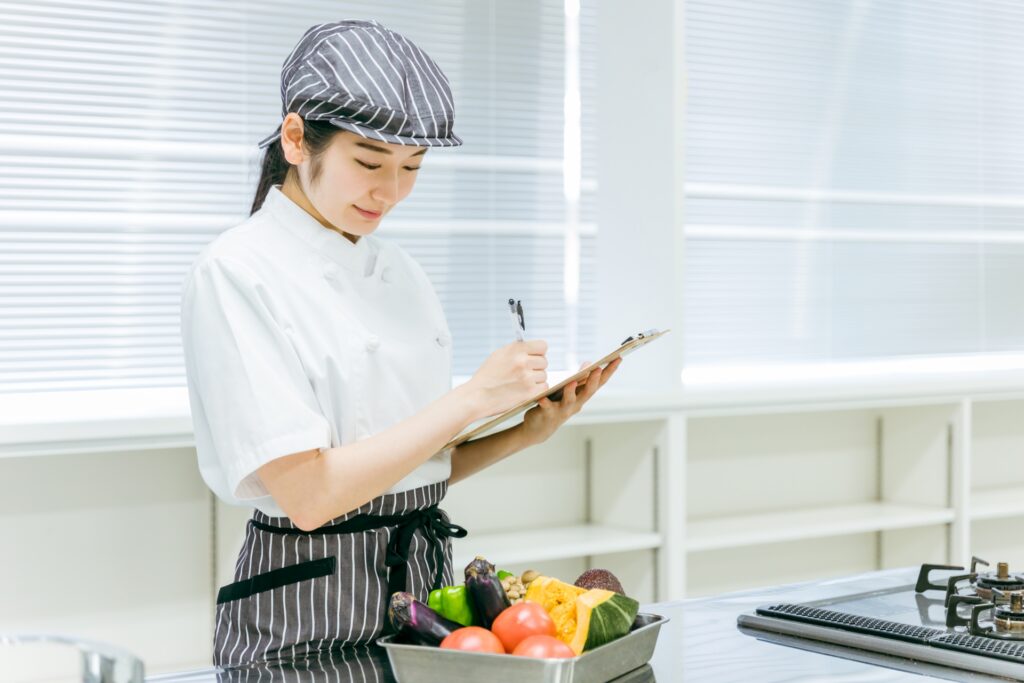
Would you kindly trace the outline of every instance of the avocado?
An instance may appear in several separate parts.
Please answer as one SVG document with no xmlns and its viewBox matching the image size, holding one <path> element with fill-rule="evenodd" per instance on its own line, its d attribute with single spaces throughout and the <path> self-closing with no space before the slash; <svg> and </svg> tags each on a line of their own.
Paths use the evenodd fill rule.
<svg viewBox="0 0 1024 683">
<path fill-rule="evenodd" d="M 612 591 L 624 596 L 626 595 L 620 581 L 609 571 L 605 569 L 595 568 L 583 572 L 576 580 L 574 585 L 588 590 L 593 589 L 602 589 Z"/>
</svg>

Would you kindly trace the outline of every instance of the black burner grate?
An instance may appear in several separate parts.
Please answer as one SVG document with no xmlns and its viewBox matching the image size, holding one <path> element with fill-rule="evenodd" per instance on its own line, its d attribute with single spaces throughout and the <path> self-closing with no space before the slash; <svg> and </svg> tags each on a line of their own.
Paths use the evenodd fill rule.
<svg viewBox="0 0 1024 683">
<path fill-rule="evenodd" d="M 931 640 L 939 636 L 946 635 L 946 631 L 920 626 L 911 625 L 817 608 L 791 604 L 780 604 L 768 607 L 758 608 L 757 613 L 761 615 L 826 626 L 860 633 L 921 644 L 926 644 Z"/>
<path fill-rule="evenodd" d="M 931 640 L 929 644 L 946 649 L 960 651 L 983 656 L 995 657 L 1018 663 L 1024 663 L 1024 642 L 1005 641 L 989 638 L 965 634 L 948 634 Z"/>
</svg>

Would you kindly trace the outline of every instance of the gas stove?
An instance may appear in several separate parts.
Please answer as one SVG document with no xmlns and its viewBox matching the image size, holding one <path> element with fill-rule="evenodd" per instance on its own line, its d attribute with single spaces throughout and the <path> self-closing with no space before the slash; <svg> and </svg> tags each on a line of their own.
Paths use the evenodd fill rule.
<svg viewBox="0 0 1024 683">
<path fill-rule="evenodd" d="M 969 573 L 947 577 L 944 585 L 933 580 L 932 573 L 947 571 L 963 571 L 963 567 L 925 564 L 921 568 L 915 588 L 916 593 L 923 594 L 929 591 L 944 591 L 945 625 L 950 628 L 965 627 L 968 634 L 978 637 L 1007 641 L 1024 641 L 1024 575 L 1011 573 L 1007 563 L 998 562 L 996 571 L 978 571 L 979 566 L 990 566 L 985 560 L 973 557 Z M 982 623 L 982 615 L 988 616 L 989 626 Z M 962 614 L 969 609 L 969 618 Z"/>
<path fill-rule="evenodd" d="M 974 557 L 968 572 L 962 566 L 922 564 L 915 584 L 837 597 L 826 600 L 797 604 L 783 603 L 763 606 L 738 618 L 742 632 L 759 637 L 764 633 L 782 634 L 790 644 L 794 638 L 835 644 L 857 651 L 874 653 L 893 658 L 899 658 L 1024 681 L 1024 573 L 1013 572 L 1007 563 L 997 563 L 995 570 L 985 560 Z"/>
</svg>

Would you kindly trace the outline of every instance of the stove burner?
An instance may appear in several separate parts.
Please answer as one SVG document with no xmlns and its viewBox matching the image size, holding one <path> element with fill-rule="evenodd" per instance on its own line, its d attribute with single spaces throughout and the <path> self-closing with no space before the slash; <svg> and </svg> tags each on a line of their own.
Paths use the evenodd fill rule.
<svg viewBox="0 0 1024 683">
<path fill-rule="evenodd" d="M 1015 594 L 1024 592 L 1024 577 L 1009 573 L 1008 563 L 1002 562 L 997 564 L 997 571 L 977 574 L 976 585 L 977 594 L 989 601 L 994 601 L 998 603 L 1005 603 Z M 972 562 L 972 571 L 978 563 L 984 563 L 975 558 Z"/>
<path fill-rule="evenodd" d="M 996 626 L 996 630 L 1002 632 L 1015 632 L 1020 634 L 1022 639 L 1024 639 L 1024 594 L 1020 593 L 1014 593 L 1009 596 L 1009 604 L 996 607 L 994 611 L 994 621 Z"/>
<path fill-rule="evenodd" d="M 996 572 L 977 572 L 978 565 L 988 566 L 987 562 L 974 556 L 971 565 L 971 573 L 947 577 L 945 586 L 931 580 L 932 571 L 963 571 L 963 567 L 946 565 L 922 565 L 915 588 L 916 592 L 922 593 L 928 590 L 945 590 L 946 627 L 965 627 L 969 635 L 1001 640 L 1024 641 L 1024 576 L 1011 574 L 1007 563 L 998 563 Z M 970 605 L 970 617 L 960 616 L 959 605 Z M 982 625 L 980 621 L 982 614 L 992 612 L 990 625 Z M 969 587 L 961 591 L 960 583 L 969 582 Z"/>
<path fill-rule="evenodd" d="M 1009 605 L 1000 606 L 992 602 L 986 602 L 982 597 L 975 595 L 952 595 L 947 608 L 946 623 L 948 627 L 965 626 L 968 633 L 974 636 L 1004 640 L 1024 641 L 1024 594 L 1017 593 L 1008 597 Z M 989 611 L 993 612 L 993 626 L 985 626 L 980 623 L 981 614 Z M 961 617 L 958 610 L 960 604 L 971 605 L 971 613 L 969 618 Z M 997 589 L 992 589 L 998 598 L 1007 598 Z"/>
<path fill-rule="evenodd" d="M 931 575 L 932 571 L 963 571 L 963 567 L 951 565 L 942 565 L 926 564 L 922 565 L 915 588 L 916 592 L 922 593 L 928 590 L 944 590 L 946 594 L 946 605 L 948 606 L 952 597 L 958 595 L 977 595 L 985 600 L 999 604 L 1006 604 L 1014 593 L 1024 594 L 1024 575 L 1010 573 L 1008 563 L 998 563 L 996 571 L 978 572 L 978 565 L 988 566 L 988 562 L 975 556 L 972 560 L 970 573 L 954 575 L 945 579 L 945 586 L 932 580 Z M 960 586 L 965 582 L 969 582 L 969 586 Z"/>
</svg>

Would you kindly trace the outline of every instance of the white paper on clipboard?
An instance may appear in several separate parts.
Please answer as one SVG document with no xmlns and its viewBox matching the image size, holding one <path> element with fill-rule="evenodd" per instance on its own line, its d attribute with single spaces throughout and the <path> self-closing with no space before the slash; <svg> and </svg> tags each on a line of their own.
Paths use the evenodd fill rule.
<svg viewBox="0 0 1024 683">
<path fill-rule="evenodd" d="M 452 448 L 480 435 L 528 410 L 537 404 L 541 398 L 547 396 L 555 400 L 560 400 L 562 389 L 574 380 L 584 380 L 598 365 L 603 368 L 618 357 L 622 357 L 664 335 L 671 331 L 667 329 L 662 331 L 650 330 L 628 338 L 625 342 L 599 360 L 591 363 L 552 387 L 548 388 L 529 399 L 493 417 L 486 418 L 482 423 L 471 425 L 447 443 L 442 450 Z"/>
</svg>

